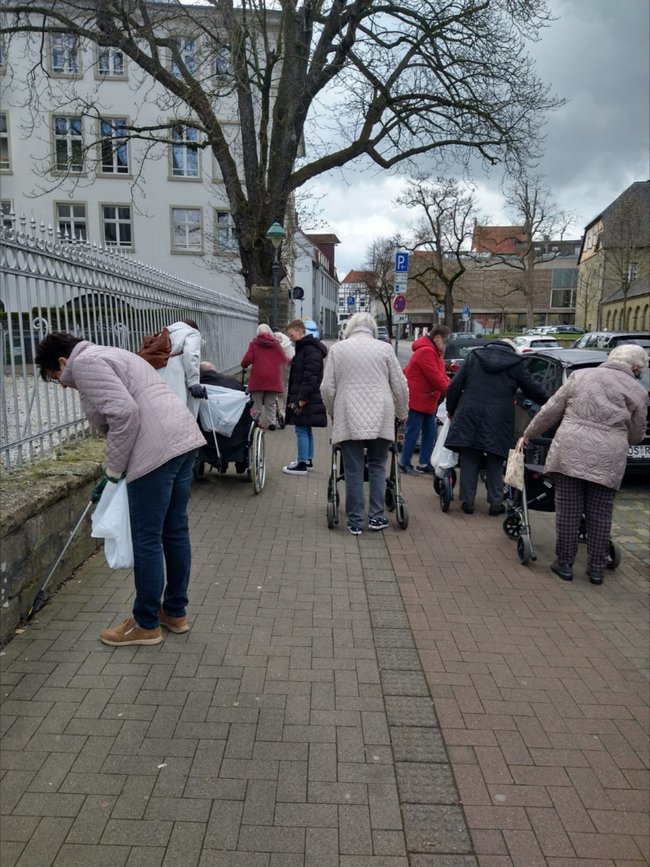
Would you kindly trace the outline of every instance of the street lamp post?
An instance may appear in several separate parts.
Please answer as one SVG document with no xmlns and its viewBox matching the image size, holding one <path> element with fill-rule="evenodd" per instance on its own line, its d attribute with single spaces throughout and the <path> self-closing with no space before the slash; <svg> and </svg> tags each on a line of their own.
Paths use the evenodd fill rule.
<svg viewBox="0 0 650 867">
<path fill-rule="evenodd" d="M 272 265 L 272 321 L 271 326 L 273 331 L 277 331 L 278 298 L 279 286 L 279 272 L 280 268 L 279 253 L 280 244 L 285 240 L 287 236 L 285 231 L 279 222 L 274 222 L 266 233 L 266 238 L 270 240 L 274 247 L 274 259 Z"/>
</svg>

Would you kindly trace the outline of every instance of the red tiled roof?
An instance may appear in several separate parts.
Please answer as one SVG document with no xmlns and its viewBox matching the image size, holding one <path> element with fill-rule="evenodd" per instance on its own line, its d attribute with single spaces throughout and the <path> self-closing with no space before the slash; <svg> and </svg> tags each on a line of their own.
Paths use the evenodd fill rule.
<svg viewBox="0 0 650 867">
<path fill-rule="evenodd" d="M 313 243 L 318 245 L 319 243 L 328 244 L 337 244 L 341 243 L 337 236 L 335 234 L 329 233 L 317 234 L 319 233 L 305 233 L 306 237 Z"/>
<path fill-rule="evenodd" d="M 373 285 L 376 280 L 376 276 L 374 272 L 365 270 L 352 270 L 340 281 L 344 284 L 351 284 L 364 283 L 368 285 Z"/>
</svg>

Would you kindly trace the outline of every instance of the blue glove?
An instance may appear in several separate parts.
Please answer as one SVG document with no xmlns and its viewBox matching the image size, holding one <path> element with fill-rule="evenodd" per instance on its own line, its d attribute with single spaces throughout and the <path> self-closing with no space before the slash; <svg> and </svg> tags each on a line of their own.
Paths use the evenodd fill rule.
<svg viewBox="0 0 650 867">
<path fill-rule="evenodd" d="M 190 393 L 194 398 L 199 399 L 207 399 L 208 395 L 207 391 L 205 387 L 201 385 L 194 385 L 189 388 Z"/>
</svg>

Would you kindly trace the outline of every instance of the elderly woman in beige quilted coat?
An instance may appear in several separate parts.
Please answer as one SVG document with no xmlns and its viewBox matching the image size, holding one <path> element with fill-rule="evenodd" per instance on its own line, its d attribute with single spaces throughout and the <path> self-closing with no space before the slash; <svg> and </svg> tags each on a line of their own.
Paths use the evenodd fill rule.
<svg viewBox="0 0 650 867">
<path fill-rule="evenodd" d="M 585 515 L 587 534 L 587 570 L 591 584 L 601 584 L 608 557 L 614 498 L 625 471 L 628 446 L 640 442 L 645 435 L 648 397 L 647 389 L 636 380 L 648 366 L 648 356 L 643 348 L 625 344 L 612 350 L 607 361 L 596 368 L 577 370 L 535 416 L 524 432 L 524 440 L 539 436 L 555 424 L 560 423 L 548 453 L 545 469 L 555 483 L 556 532 L 556 559 L 550 568 L 563 580 L 572 580 L 581 518 Z"/>
<path fill-rule="evenodd" d="M 384 513 L 386 460 L 390 443 L 395 437 L 395 418 L 404 419 L 408 411 L 408 384 L 390 344 L 377 340 L 377 324 L 369 313 L 356 313 L 347 321 L 343 340 L 330 347 L 320 391 L 328 413 L 333 420 L 332 445 L 340 445 L 344 467 L 348 531 L 354 535 L 361 535 L 365 513 L 364 478 L 364 456 L 367 452 L 369 489 L 368 528 L 378 532 L 389 525 Z"/>
</svg>

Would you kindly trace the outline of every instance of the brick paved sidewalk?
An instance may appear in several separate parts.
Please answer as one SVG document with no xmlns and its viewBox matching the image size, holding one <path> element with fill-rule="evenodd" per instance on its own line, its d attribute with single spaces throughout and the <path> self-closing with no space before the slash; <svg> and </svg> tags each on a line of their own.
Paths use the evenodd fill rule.
<svg viewBox="0 0 650 867">
<path fill-rule="evenodd" d="M 317 470 L 306 478 L 284 476 L 279 468 L 295 455 L 293 430 L 268 434 L 269 478 L 261 496 L 233 473 L 196 485 L 191 503 L 194 569 L 191 591 L 192 630 L 153 648 L 108 648 L 97 640 L 99 629 L 129 612 L 133 585 L 129 573 L 108 571 L 101 556 L 92 559 L 3 653 L 2 696 L 3 730 L 0 867 L 424 867 L 495 867 L 503 865 L 609 867 L 647 863 L 647 581 L 626 564 L 599 589 L 582 578 L 563 586 L 545 568 L 552 546 L 551 515 L 534 524 L 540 561 L 523 568 L 495 518 L 440 513 L 429 478 L 405 479 L 411 526 L 353 538 L 341 527 L 329 532 L 325 520 L 328 432 L 317 431 Z"/>
<path fill-rule="evenodd" d="M 530 867 L 534 865 L 609 867 L 648 864 L 648 575 L 635 553 L 614 572 L 607 572 L 603 587 L 592 587 L 585 574 L 586 552 L 580 551 L 573 583 L 562 582 L 547 569 L 554 552 L 554 514 L 530 513 L 538 562 L 520 566 L 513 543 L 501 530 L 502 518 L 487 517 L 487 504 L 478 502 L 474 516 L 463 515 L 456 500 L 448 514 L 442 514 L 430 480 L 408 477 L 403 487 L 413 517 L 407 533 L 387 535 L 387 541 L 461 796 L 480 867 Z M 635 520 L 648 526 L 648 511 Z M 625 522 L 624 513 L 617 513 L 617 525 Z"/>
<path fill-rule="evenodd" d="M 190 506 L 194 557 L 190 615 L 194 624 L 188 635 L 167 634 L 162 646 L 112 649 L 97 641 L 99 628 L 122 619 L 131 610 L 131 573 L 108 571 L 100 554 L 84 567 L 28 629 L 4 649 L 1 867 L 337 867 L 471 867 L 476 863 L 436 718 L 382 533 L 368 533 L 357 540 L 342 528 L 327 530 L 326 485 L 330 451 L 327 431 L 318 431 L 317 471 L 305 478 L 282 475 L 280 467 L 294 457 L 294 429 L 267 434 L 269 465 L 267 488 L 255 498 L 251 485 L 232 473 L 196 484 Z"/>
</svg>

